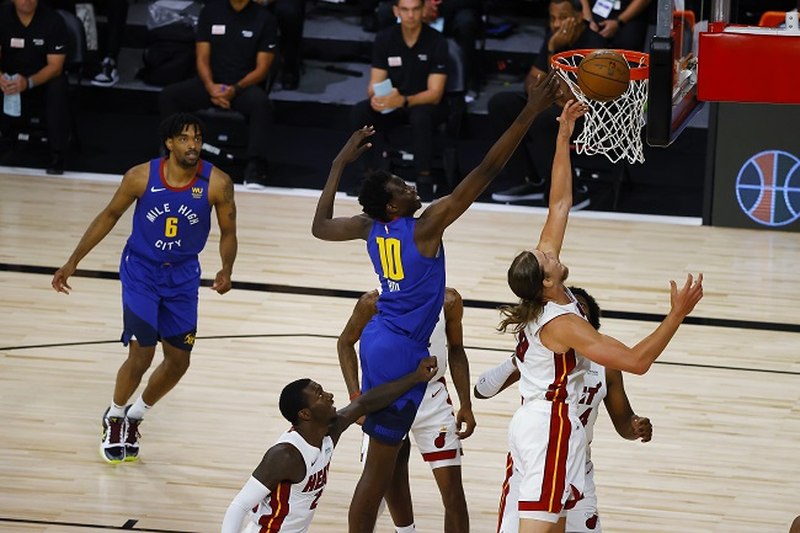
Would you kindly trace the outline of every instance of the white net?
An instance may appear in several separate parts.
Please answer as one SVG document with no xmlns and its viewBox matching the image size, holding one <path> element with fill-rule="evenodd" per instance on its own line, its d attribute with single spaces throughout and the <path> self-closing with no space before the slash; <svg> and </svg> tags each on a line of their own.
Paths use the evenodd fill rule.
<svg viewBox="0 0 800 533">
<path fill-rule="evenodd" d="M 577 68 L 584 55 L 581 50 L 554 55 L 552 61 L 559 74 L 567 83 L 576 97 L 588 106 L 589 110 L 584 117 L 584 126 L 575 143 L 577 153 L 591 155 L 600 154 L 605 155 L 613 164 L 625 158 L 629 163 L 643 163 L 644 159 L 642 129 L 645 124 L 644 112 L 647 95 L 647 76 L 642 79 L 631 79 L 627 91 L 614 100 L 603 102 L 590 99 L 583 94 L 577 83 Z M 644 54 L 636 54 L 624 53 L 632 71 L 637 68 L 647 68 L 648 55 Z"/>
</svg>

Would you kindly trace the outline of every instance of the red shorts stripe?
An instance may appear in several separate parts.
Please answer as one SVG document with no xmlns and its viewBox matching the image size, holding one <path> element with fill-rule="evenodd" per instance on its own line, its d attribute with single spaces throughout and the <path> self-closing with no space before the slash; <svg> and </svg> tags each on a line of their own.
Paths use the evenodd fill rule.
<svg viewBox="0 0 800 533">
<path fill-rule="evenodd" d="M 507 456 L 504 481 L 502 485 L 498 514 L 497 532 L 499 533 L 502 523 L 503 517 L 505 512 L 506 502 L 510 487 L 509 488 L 510 479 L 513 474 L 513 461 L 510 451 Z"/>
<path fill-rule="evenodd" d="M 456 457 L 459 451 L 454 449 L 455 450 L 446 450 L 422 454 L 422 457 L 425 462 L 430 462 L 442 460 L 452 459 Z"/>
</svg>

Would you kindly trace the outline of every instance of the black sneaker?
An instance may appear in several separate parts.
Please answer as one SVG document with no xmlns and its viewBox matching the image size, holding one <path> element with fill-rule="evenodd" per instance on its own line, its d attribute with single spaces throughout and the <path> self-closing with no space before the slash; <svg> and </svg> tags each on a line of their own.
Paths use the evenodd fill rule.
<svg viewBox="0 0 800 533">
<path fill-rule="evenodd" d="M 62 175 L 64 171 L 64 160 L 63 156 L 59 153 L 52 153 L 50 162 L 46 170 L 46 174 L 51 175 Z"/>
<path fill-rule="evenodd" d="M 126 415 L 125 419 L 124 435 L 125 459 L 126 462 L 133 462 L 138 460 L 139 454 L 139 442 L 140 434 L 138 429 L 141 422 L 141 419 L 132 418 L 127 416 L 127 413 L 131 406 L 129 404 L 125 410 Z"/>
<path fill-rule="evenodd" d="M 103 433 L 100 448 L 100 456 L 107 462 L 113 464 L 118 464 L 126 460 L 126 454 L 124 442 L 125 426 L 125 417 L 112 417 L 108 416 L 109 408 L 107 408 L 103 416 L 102 421 Z"/>
<path fill-rule="evenodd" d="M 543 182 L 536 183 L 525 181 L 524 183 L 510 188 L 506 190 L 497 192 L 492 194 L 492 199 L 497 202 L 510 202 L 523 201 L 540 200 L 544 199 L 545 183 Z"/>
<path fill-rule="evenodd" d="M 268 165 L 265 159 L 257 158 L 251 158 L 248 162 L 244 174 L 244 184 L 246 189 L 253 190 L 265 190 L 267 187 L 267 175 Z"/>
<path fill-rule="evenodd" d="M 100 72 L 91 80 L 91 84 L 95 86 L 110 87 L 116 84 L 119 80 L 119 78 L 115 62 L 113 59 L 107 57 L 102 62 Z"/>
</svg>

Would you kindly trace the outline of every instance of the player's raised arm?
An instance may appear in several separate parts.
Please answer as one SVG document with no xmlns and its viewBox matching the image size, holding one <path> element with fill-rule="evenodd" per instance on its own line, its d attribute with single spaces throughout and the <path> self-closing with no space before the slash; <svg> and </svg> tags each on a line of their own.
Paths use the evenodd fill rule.
<svg viewBox="0 0 800 533">
<path fill-rule="evenodd" d="M 330 428 L 329 433 L 335 444 L 343 432 L 360 417 L 381 409 L 388 406 L 397 398 L 416 384 L 430 381 L 438 370 L 436 358 L 432 356 L 422 359 L 416 370 L 396 380 L 376 386 L 365 393 L 337 412 L 337 418 Z"/>
<path fill-rule="evenodd" d="M 456 220 L 480 195 L 503 168 L 538 114 L 553 104 L 559 94 L 559 82 L 555 72 L 551 72 L 529 88 L 527 103 L 516 119 L 494 144 L 478 166 L 469 173 L 456 187 L 452 193 L 431 204 L 421 215 L 418 231 L 418 238 L 438 240 L 446 227 Z"/>
<path fill-rule="evenodd" d="M 353 133 L 333 161 L 328 178 L 318 201 L 312 224 L 312 234 L 319 239 L 333 241 L 351 240 L 360 238 L 367 239 L 371 225 L 371 220 L 363 215 L 333 218 L 335 195 L 343 172 L 346 166 L 357 159 L 363 152 L 371 147 L 371 143 L 365 141 L 374 134 L 374 128 L 366 126 Z"/>
<path fill-rule="evenodd" d="M 689 274 L 683 287 L 679 290 L 674 281 L 670 281 L 671 287 L 671 309 L 659 326 L 650 334 L 632 348 L 609 336 L 600 334 L 583 319 L 575 314 L 562 315 L 549 322 L 541 331 L 541 342 L 555 352 L 560 353 L 572 348 L 578 353 L 608 368 L 613 368 L 637 374 L 645 374 L 652 364 L 664 350 L 686 316 L 692 311 L 703 295 L 702 283 L 703 277 L 700 273 L 696 281 Z"/>
<path fill-rule="evenodd" d="M 65 264 L 57 270 L 51 282 L 52 287 L 58 292 L 69 294 L 70 286 L 67 279 L 73 275 L 79 263 L 96 245 L 100 243 L 116 224 L 119 219 L 134 202 L 138 198 L 143 194 L 148 178 L 148 164 L 143 164 L 132 168 L 124 175 L 120 184 L 109 203 L 95 218 L 89 225 L 73 252 Z"/>
<path fill-rule="evenodd" d="M 544 252 L 550 252 L 558 258 L 562 246 L 572 202 L 572 170 L 569 147 L 576 120 L 584 115 L 588 109 L 586 105 L 575 100 L 570 100 L 565 105 L 559 118 L 559 127 L 553 164 L 547 217 L 536 248 Z"/>
</svg>

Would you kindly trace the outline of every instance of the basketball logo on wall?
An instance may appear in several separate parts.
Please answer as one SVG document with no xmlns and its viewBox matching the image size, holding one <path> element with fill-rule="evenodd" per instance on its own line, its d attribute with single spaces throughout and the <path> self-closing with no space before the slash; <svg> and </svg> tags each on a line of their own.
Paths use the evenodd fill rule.
<svg viewBox="0 0 800 533">
<path fill-rule="evenodd" d="M 736 195 L 740 208 L 749 218 L 761 225 L 774 227 L 787 225 L 800 218 L 800 159 L 788 152 L 777 150 L 768 150 L 753 155 L 740 168 L 736 182 Z"/>
</svg>

